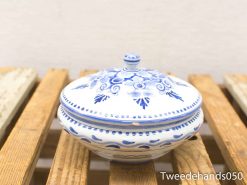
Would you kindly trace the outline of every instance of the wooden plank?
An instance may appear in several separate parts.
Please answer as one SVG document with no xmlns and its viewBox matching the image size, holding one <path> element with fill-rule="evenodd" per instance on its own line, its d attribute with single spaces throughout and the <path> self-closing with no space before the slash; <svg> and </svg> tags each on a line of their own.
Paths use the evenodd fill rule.
<svg viewBox="0 0 247 185">
<path fill-rule="evenodd" d="M 196 173 L 207 174 L 216 174 L 211 161 L 210 160 L 209 156 L 206 150 L 206 148 L 199 133 L 195 134 L 191 139 L 180 146 L 173 151 L 173 167 L 178 173 L 183 174 L 191 173 L 198 174 Z M 180 183 L 181 185 L 200 184 L 205 185 L 210 184 L 220 184 L 219 180 L 214 179 L 210 180 L 206 180 L 200 179 L 196 180 L 186 179 L 182 179 Z"/>
<path fill-rule="evenodd" d="M 87 182 L 88 171 L 89 163 L 89 153 L 87 149 L 81 145 L 81 143 L 67 134 L 65 131 L 62 131 L 61 135 L 56 152 L 55 156 L 49 175 L 48 179 L 47 184 L 58 185 L 62 184 L 65 185 L 74 184 L 72 185 L 86 184 Z"/>
<path fill-rule="evenodd" d="M 4 134 L 7 127 L 10 123 L 20 107 L 23 103 L 24 101 L 27 97 L 34 86 L 37 80 L 37 74 L 35 70 L 28 68 L 18 68 L 14 69 L 4 68 L 0 68 L 0 103 L 0 140 L 1 140 Z"/>
<path fill-rule="evenodd" d="M 61 185 L 59 184 L 68 185 L 72 184 L 74 185 L 78 185 L 87 184 L 88 173 L 89 163 L 89 151 L 77 140 L 70 136 L 64 131 L 62 131 L 59 141 L 55 156 L 49 175 L 47 182 L 47 185 Z M 80 73 L 80 76 L 83 76 L 96 72 L 95 70 L 85 70 Z"/>
<path fill-rule="evenodd" d="M 173 151 L 173 167 L 178 173 L 182 174 L 186 174 L 191 173 L 196 174 L 200 173 L 201 174 L 216 174 L 212 164 L 210 160 L 205 147 L 202 141 L 200 134 L 196 134 L 196 136 L 193 136 L 191 139 L 180 146 Z M 206 185 L 215 185 L 215 184 L 219 185 L 220 183 L 218 180 L 214 179 L 205 180 L 201 178 L 201 179 L 196 180 L 190 179 L 182 179 L 180 183 L 182 185 L 193 185 L 197 184 Z"/>
<path fill-rule="evenodd" d="M 221 90 L 209 75 L 191 75 L 189 78 L 192 83 L 197 87 L 202 94 L 203 98 L 203 107 L 205 116 L 212 131 L 216 141 L 226 162 L 228 166 L 231 171 L 242 172 L 245 178 L 241 180 L 235 181 L 240 185 L 247 184 L 247 137 L 247 130 L 245 126 L 241 120 L 236 113 L 234 109 L 228 101 Z"/>
<path fill-rule="evenodd" d="M 109 184 L 112 185 L 120 185 L 118 184 L 125 185 L 157 185 L 157 181 L 153 161 L 150 161 L 150 162 L 138 164 L 131 164 L 112 162 L 110 164 L 110 175 Z"/>
<path fill-rule="evenodd" d="M 7 73 L 15 69 L 16 68 L 10 67 L 0 67 L 0 73 L 2 74 Z"/>
<path fill-rule="evenodd" d="M 48 132 L 49 127 L 56 111 L 55 108 L 58 102 L 58 97 L 62 88 L 67 80 L 67 71 L 63 70 L 59 70 L 51 69 L 47 74 L 37 88 L 33 95 L 16 124 L 0 152 L 0 184 L 3 185 L 15 184 L 13 185 L 29 184 L 31 177 L 33 172 L 41 149 Z"/>
<path fill-rule="evenodd" d="M 226 87 L 231 94 L 237 102 L 247 117 L 247 75 L 233 74 L 231 75 L 226 75 L 224 78 L 224 83 Z"/>
</svg>

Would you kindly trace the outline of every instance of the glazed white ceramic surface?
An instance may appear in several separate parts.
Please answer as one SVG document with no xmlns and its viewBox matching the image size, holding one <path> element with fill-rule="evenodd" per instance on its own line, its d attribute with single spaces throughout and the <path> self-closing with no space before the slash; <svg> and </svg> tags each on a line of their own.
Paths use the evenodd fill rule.
<svg viewBox="0 0 247 185">
<path fill-rule="evenodd" d="M 139 69 L 137 65 L 140 63 L 140 57 L 133 54 L 128 54 L 124 56 L 125 67 L 119 68 L 108 69 L 92 75 L 78 79 L 66 86 L 62 92 L 60 98 L 61 105 L 58 110 L 58 116 L 64 128 L 68 133 L 81 140 L 82 143 L 92 151 L 105 158 L 112 160 L 130 162 L 139 162 L 154 159 L 163 155 L 194 135 L 199 129 L 203 121 L 203 114 L 200 108 L 202 100 L 200 93 L 190 84 L 182 80 L 172 76 L 165 75 L 155 70 Z"/>
</svg>

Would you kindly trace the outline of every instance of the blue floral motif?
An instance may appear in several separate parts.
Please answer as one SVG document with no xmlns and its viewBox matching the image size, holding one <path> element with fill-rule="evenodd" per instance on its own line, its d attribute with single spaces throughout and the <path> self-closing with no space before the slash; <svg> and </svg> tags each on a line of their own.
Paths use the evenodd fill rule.
<svg viewBox="0 0 247 185">
<path fill-rule="evenodd" d="M 121 142 L 126 145 L 133 144 L 136 142 L 124 140 Z"/>
<path fill-rule="evenodd" d="M 97 95 L 94 99 L 94 104 L 99 103 L 105 101 L 114 95 L 115 97 L 120 92 L 122 84 L 123 85 L 129 86 L 133 88 L 133 91 L 128 93 L 132 98 L 141 108 L 145 110 L 148 106 L 151 100 L 152 94 L 149 90 L 152 86 L 156 88 L 160 94 L 170 96 L 168 97 L 174 98 L 180 101 L 184 101 L 182 97 L 178 93 L 174 91 L 173 85 L 175 85 L 187 87 L 188 85 L 176 81 L 170 77 L 153 70 L 141 70 L 133 72 L 127 71 L 124 69 L 109 69 L 102 72 L 91 76 L 88 83 L 83 84 L 76 87 L 73 89 L 95 88 L 101 93 Z"/>
<path fill-rule="evenodd" d="M 108 147 L 120 149 L 120 146 L 118 145 L 108 145 L 105 147 Z"/>
<path fill-rule="evenodd" d="M 92 139 L 96 141 L 102 141 L 102 139 L 100 139 L 94 135 L 92 135 Z"/>
<path fill-rule="evenodd" d="M 182 97 L 178 95 L 178 94 L 171 90 L 172 91 L 168 92 L 165 93 L 171 97 L 173 97 L 182 101 L 183 101 Z"/>
<path fill-rule="evenodd" d="M 173 135 L 173 137 L 177 139 L 182 137 L 183 135 L 184 134 L 180 134 L 178 135 Z"/>
<path fill-rule="evenodd" d="M 172 78 L 168 77 L 171 82 L 179 86 L 183 86 L 187 87 L 189 86 L 183 83 L 174 81 Z"/>
<path fill-rule="evenodd" d="M 91 84 L 90 83 L 90 88 L 96 87 L 94 86 L 97 84 L 97 80 L 93 80 Z"/>
<path fill-rule="evenodd" d="M 69 127 L 69 128 L 72 133 L 77 135 L 79 133 L 71 127 Z"/>
<path fill-rule="evenodd" d="M 138 104 L 144 109 L 147 107 L 150 101 L 150 98 L 149 97 L 146 97 L 142 98 L 134 99 L 136 102 Z"/>
<path fill-rule="evenodd" d="M 141 145 L 143 146 L 139 146 L 138 148 L 150 149 L 150 147 L 145 145 Z"/>
<path fill-rule="evenodd" d="M 157 140 L 151 140 L 148 142 L 152 143 L 155 143 L 161 140 L 159 139 L 155 139 Z"/>
<path fill-rule="evenodd" d="M 88 139 L 84 138 L 80 138 L 81 140 L 86 142 L 90 143 L 92 142 Z"/>
<path fill-rule="evenodd" d="M 83 84 L 74 88 L 75 89 L 83 89 L 89 86 L 87 85 L 89 84 Z"/>
<path fill-rule="evenodd" d="M 135 89 L 145 89 L 146 86 L 145 83 L 136 82 L 138 83 L 134 83 L 134 85 L 133 85 Z"/>
<path fill-rule="evenodd" d="M 111 97 L 103 94 L 99 94 L 94 98 L 95 102 L 94 101 L 95 104 L 100 102 L 103 101 L 107 100 L 107 99 Z"/>
</svg>

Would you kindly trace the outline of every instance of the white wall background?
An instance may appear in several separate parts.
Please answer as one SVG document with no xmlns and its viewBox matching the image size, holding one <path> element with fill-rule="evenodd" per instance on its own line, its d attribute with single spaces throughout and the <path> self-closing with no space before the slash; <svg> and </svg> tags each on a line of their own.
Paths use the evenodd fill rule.
<svg viewBox="0 0 247 185">
<path fill-rule="evenodd" d="M 180 1 L 176 0 L 95 0 L 88 1 L 74 0 L 0 0 L 0 66 L 28 66 L 36 68 L 43 76 L 49 67 L 69 68 L 72 76 L 76 78 L 80 69 L 89 68 L 103 68 L 122 65 L 122 56 L 129 51 L 139 53 L 143 59 L 141 65 L 150 68 L 154 68 L 164 71 L 171 71 L 184 78 L 189 73 L 210 73 L 220 82 L 224 73 L 235 72 L 242 72 L 247 73 L 247 0 L 209 0 L 205 1 L 191 0 Z"/>
</svg>

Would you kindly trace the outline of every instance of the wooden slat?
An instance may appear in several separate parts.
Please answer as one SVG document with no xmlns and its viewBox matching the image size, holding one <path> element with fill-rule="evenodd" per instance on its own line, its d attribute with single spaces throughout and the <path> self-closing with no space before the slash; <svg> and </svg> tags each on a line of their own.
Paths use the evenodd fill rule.
<svg viewBox="0 0 247 185">
<path fill-rule="evenodd" d="M 189 79 L 199 90 L 203 96 L 203 102 L 204 113 L 210 127 L 217 143 L 228 166 L 231 171 L 243 172 L 245 178 L 241 180 L 235 181 L 240 185 L 247 184 L 247 137 L 247 130 L 245 126 L 232 107 L 223 93 L 217 85 L 212 79 L 209 75 L 191 75 Z"/>
<path fill-rule="evenodd" d="M 173 167 L 176 171 L 177 172 L 181 174 L 187 174 L 191 172 L 191 173 L 195 174 L 199 173 L 204 174 L 215 174 L 215 171 L 207 153 L 206 149 L 199 134 L 196 134 L 196 136 L 193 136 L 192 139 L 186 142 L 177 148 L 173 151 L 174 156 L 173 161 Z M 180 184 L 183 185 L 193 185 L 197 184 L 204 185 L 215 185 L 215 184 L 219 185 L 220 183 L 217 179 L 204 180 L 202 178 L 197 180 L 187 179 L 182 179 Z"/>
<path fill-rule="evenodd" d="M 49 176 L 47 181 L 47 185 L 61 185 L 59 184 L 68 185 L 72 184 L 75 185 L 82 185 L 87 183 L 88 172 L 89 164 L 89 151 L 77 140 L 68 135 L 65 131 L 62 131 L 59 141 L 55 156 Z M 81 72 L 79 76 L 83 76 L 96 72 L 95 70 L 87 70 Z"/>
<path fill-rule="evenodd" d="M 197 133 L 196 136 L 192 137 L 191 139 L 180 146 L 173 151 L 173 159 L 172 163 L 175 170 L 177 172 L 181 174 L 193 173 L 195 174 L 199 173 L 204 174 L 215 174 L 215 171 L 211 162 L 208 154 L 206 150 L 205 146 L 199 133 Z M 205 185 L 210 184 L 220 184 L 218 180 L 205 180 L 201 179 L 195 180 L 188 179 L 184 179 L 179 183 L 182 185 L 189 185 L 200 184 Z M 171 73 L 170 73 L 170 75 L 175 75 Z"/>
<path fill-rule="evenodd" d="M 240 107 L 241 107 L 245 114 L 246 116 L 247 114 L 247 75 L 234 74 L 232 75 L 226 75 L 224 78 L 224 83 L 231 94 L 238 103 Z"/>
<path fill-rule="evenodd" d="M 151 161 L 151 162 L 139 164 L 130 164 L 111 162 L 110 165 L 110 175 L 109 184 L 112 185 L 120 185 L 118 184 L 125 185 L 157 185 L 157 181 L 153 161 Z"/>
<path fill-rule="evenodd" d="M 16 68 L 10 67 L 0 67 L 0 73 L 2 74 L 7 73 L 15 69 Z"/>
<path fill-rule="evenodd" d="M 56 111 L 55 108 L 58 102 L 58 97 L 62 88 L 67 80 L 67 71 L 63 70 L 49 70 L 49 71 L 37 88 L 33 95 L 16 124 L 0 152 L 0 185 L 8 185 L 12 184 L 14 185 L 29 184 L 35 165 L 37 161 L 40 150 L 46 138 L 50 124 L 53 118 Z"/>
<path fill-rule="evenodd" d="M 22 68 L 24 69 L 19 68 L 15 69 L 5 68 L 0 68 L 0 122 L 0 141 L 3 136 L 7 127 L 8 126 L 22 104 L 27 97 L 33 87 L 34 86 L 37 79 L 37 74 L 35 70 L 28 68 Z"/>
<path fill-rule="evenodd" d="M 62 131 L 58 145 L 53 163 L 50 172 L 48 179 L 47 184 L 54 185 L 61 185 L 59 184 L 67 185 L 74 184 L 72 185 L 86 184 L 87 182 L 88 171 L 89 163 L 89 153 L 87 149 L 81 145 L 81 143 L 67 134 L 65 131 Z"/>
<path fill-rule="evenodd" d="M 157 181 L 155 171 L 154 164 L 153 160 L 149 162 L 140 164 L 129 164 L 114 162 L 110 162 L 110 175 L 109 184 L 112 185 L 119 185 L 117 184 L 126 185 L 157 185 Z"/>
</svg>

